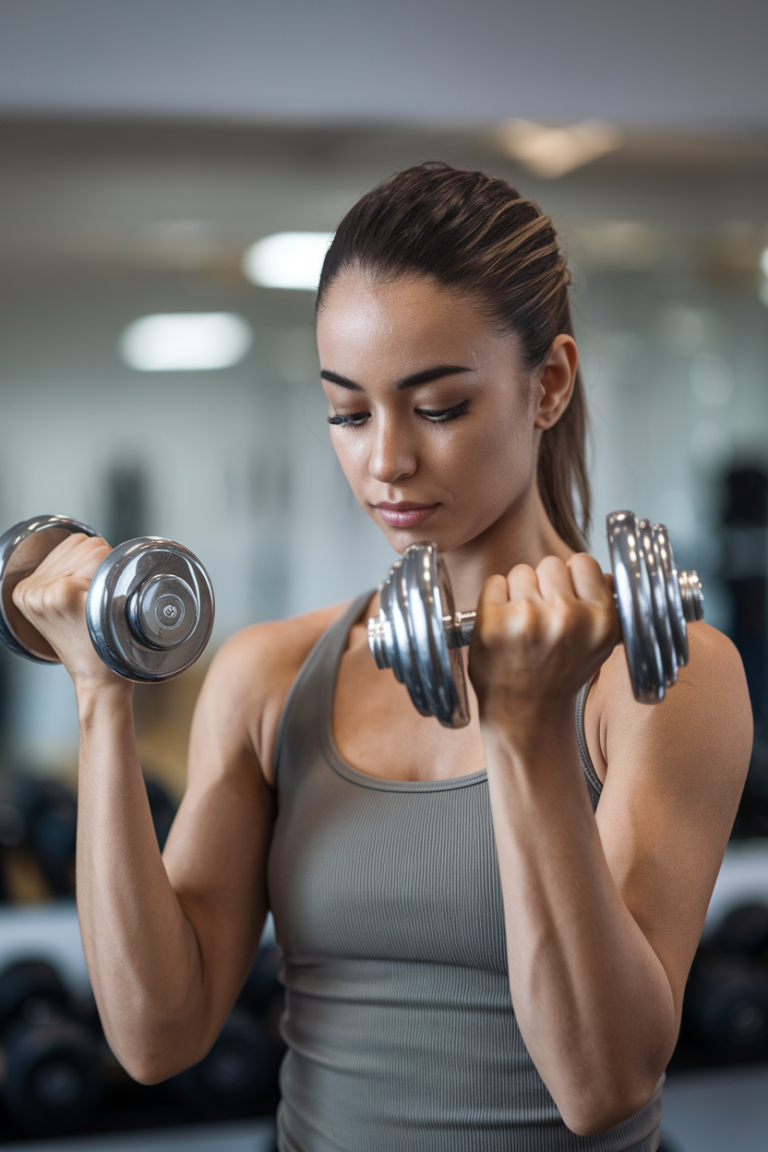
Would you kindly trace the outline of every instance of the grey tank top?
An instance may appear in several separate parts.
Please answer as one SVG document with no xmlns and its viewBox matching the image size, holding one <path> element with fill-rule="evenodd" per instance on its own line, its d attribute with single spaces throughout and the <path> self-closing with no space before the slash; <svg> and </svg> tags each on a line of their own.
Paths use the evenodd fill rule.
<svg viewBox="0 0 768 1152">
<path fill-rule="evenodd" d="M 295 680 L 282 714 L 275 758 L 277 812 L 268 868 L 269 899 L 282 952 L 286 1005 L 282 1028 L 288 1049 L 281 1071 L 282 1098 L 278 1114 L 279 1149 L 288 1152 L 654 1152 L 659 1143 L 661 1080 L 651 1101 L 631 1119 L 602 1134 L 580 1138 L 567 1129 L 526 1048 L 517 1025 L 509 990 L 503 908 L 486 772 L 443 781 L 399 782 L 366 775 L 342 760 L 331 732 L 336 673 L 352 627 L 371 598 L 366 592 L 320 637 Z M 581 693 L 578 712 L 579 745 L 586 784 L 595 807 L 602 787 L 587 754 L 582 721 L 586 692 Z"/>
</svg>

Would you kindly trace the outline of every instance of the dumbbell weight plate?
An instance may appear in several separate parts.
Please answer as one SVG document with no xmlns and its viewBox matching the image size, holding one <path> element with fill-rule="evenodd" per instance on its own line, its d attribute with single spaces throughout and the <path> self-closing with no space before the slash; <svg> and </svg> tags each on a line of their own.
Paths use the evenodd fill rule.
<svg viewBox="0 0 768 1152">
<path fill-rule="evenodd" d="M 380 612 L 374 623 L 385 630 L 384 643 L 371 642 L 379 667 L 392 667 L 396 678 L 406 685 L 416 708 L 424 716 L 436 716 L 444 726 L 463 727 L 469 722 L 469 709 L 463 661 L 460 649 L 449 649 L 445 632 L 444 615 L 454 616 L 454 604 L 446 567 L 433 543 L 410 546 L 392 569 L 389 577 L 380 588 Z M 374 636 L 375 628 L 369 628 L 369 635 Z"/>
<path fill-rule="evenodd" d="M 647 520 L 639 520 L 638 531 L 640 536 L 651 588 L 653 622 L 662 662 L 665 686 L 669 687 L 676 682 L 678 670 L 678 657 L 672 629 L 665 577 L 662 564 L 660 535 L 665 531 L 661 525 L 653 525 Z"/>
<path fill-rule="evenodd" d="M 144 537 L 118 545 L 104 560 L 95 574 L 89 590 L 86 612 L 91 639 L 101 659 L 117 674 L 135 682 L 158 682 L 175 676 L 193 664 L 202 653 L 210 637 L 214 616 L 214 597 L 209 575 L 194 554 L 180 544 L 160 538 Z"/>
<path fill-rule="evenodd" d="M 30 574 L 51 551 L 69 535 L 80 533 L 92 537 L 97 534 L 91 527 L 62 515 L 46 515 L 19 522 L 0 537 L 0 639 L 14 652 L 38 663 L 58 663 L 58 658 L 49 644 L 15 607 L 12 598 L 16 585 Z"/>
<path fill-rule="evenodd" d="M 661 568 L 664 574 L 665 591 L 669 614 L 669 622 L 676 654 L 678 666 L 686 666 L 689 658 L 689 650 L 686 623 L 687 619 L 681 593 L 680 576 L 675 564 L 673 551 L 666 528 L 662 525 L 656 525 L 656 532 Z M 696 572 L 683 574 L 692 587 L 695 585 L 696 592 L 691 594 L 695 601 L 692 605 L 691 621 L 703 619 L 703 599 Z"/>
<path fill-rule="evenodd" d="M 636 517 L 629 510 L 610 513 L 606 520 L 608 543 L 611 556 L 617 604 L 634 696 L 640 703 L 655 703 L 661 701 L 665 694 L 665 670 L 655 624 L 654 597 L 642 533 Z"/>
</svg>

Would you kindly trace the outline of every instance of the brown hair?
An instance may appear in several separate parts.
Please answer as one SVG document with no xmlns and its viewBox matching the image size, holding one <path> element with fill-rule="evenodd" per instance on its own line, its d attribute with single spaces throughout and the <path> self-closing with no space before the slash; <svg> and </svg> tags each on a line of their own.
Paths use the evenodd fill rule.
<svg viewBox="0 0 768 1152">
<path fill-rule="evenodd" d="M 412 273 L 428 276 L 446 288 L 480 295 L 491 319 L 504 331 L 517 333 L 521 341 L 526 370 L 533 370 L 544 361 L 557 335 L 573 333 L 568 291 L 570 278 L 551 220 L 503 180 L 434 162 L 413 167 L 393 176 L 362 197 L 342 220 L 324 261 L 317 297 L 318 311 L 333 280 L 345 269 L 354 265 L 390 277 Z M 546 512 L 559 536 L 572 548 L 583 551 L 590 517 L 590 492 L 585 459 L 586 408 L 582 380 L 578 372 L 570 404 L 557 423 L 542 433 L 538 463 L 538 486 Z M 581 516 L 577 517 L 573 492 L 578 493 Z"/>
</svg>

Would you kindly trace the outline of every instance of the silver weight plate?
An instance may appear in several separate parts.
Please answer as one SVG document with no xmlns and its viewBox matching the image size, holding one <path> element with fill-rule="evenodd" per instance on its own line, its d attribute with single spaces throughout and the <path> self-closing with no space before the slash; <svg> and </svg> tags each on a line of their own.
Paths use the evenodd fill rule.
<svg viewBox="0 0 768 1152">
<path fill-rule="evenodd" d="M 28 576 L 55 547 L 70 535 L 81 533 L 92 538 L 97 535 L 94 528 L 62 515 L 42 515 L 18 523 L 0 537 L 0 639 L 10 650 L 35 662 L 47 664 L 60 662 L 54 651 L 43 637 L 14 606 L 12 598 L 16 585 Z"/>
<path fill-rule="evenodd" d="M 144 537 L 118 545 L 105 559 L 95 574 L 89 590 L 86 612 L 91 639 L 101 659 L 117 674 L 135 682 L 156 682 L 170 679 L 190 667 L 201 655 L 209 640 L 214 620 L 214 597 L 209 575 L 195 555 L 178 543 L 161 538 Z"/>
<path fill-rule="evenodd" d="M 445 616 L 449 615 L 452 621 L 456 614 L 454 601 L 448 571 L 443 559 L 437 553 L 436 546 L 432 545 L 434 549 L 437 562 L 437 582 L 434 601 L 433 625 L 437 638 L 437 646 L 446 684 L 451 691 L 446 691 L 447 703 L 451 706 L 450 721 L 438 718 L 445 727 L 460 728 L 469 725 L 470 713 L 465 670 L 461 646 L 449 646 L 445 626 Z M 449 716 L 447 707 L 444 715 Z"/>
<path fill-rule="evenodd" d="M 665 686 L 670 687 L 676 682 L 678 671 L 677 651 L 673 635 L 666 585 L 666 579 L 661 556 L 661 540 L 665 538 L 666 531 L 662 525 L 653 525 L 646 519 L 638 521 L 638 526 L 649 576 L 652 596 L 653 620 L 662 661 Z"/>
<path fill-rule="evenodd" d="M 407 551 L 393 566 L 387 580 L 380 590 L 381 616 L 386 622 L 388 663 L 397 679 L 407 687 L 414 705 L 423 716 L 433 715 L 434 690 L 429 681 L 422 650 L 429 647 L 428 626 L 424 607 L 419 598 L 418 553 L 420 545 Z"/>
<path fill-rule="evenodd" d="M 432 542 L 408 547 L 404 557 L 404 568 L 413 625 L 412 640 L 422 693 L 426 699 L 430 715 L 434 715 L 443 726 L 453 728 L 466 726 L 469 721 L 468 701 L 462 656 L 460 649 L 449 649 L 445 631 L 444 617 L 456 613 L 446 565 Z"/>
<path fill-rule="evenodd" d="M 612 564 L 617 602 L 629 672 L 635 698 L 642 703 L 658 703 L 665 696 L 665 677 L 661 653 L 656 634 L 652 588 L 637 519 L 631 511 L 619 511 L 610 514 L 605 522 Z"/>
<path fill-rule="evenodd" d="M 446 727 L 464 727 L 470 720 L 464 668 L 460 650 L 449 650 L 445 632 L 444 614 L 449 611 L 453 615 L 453 600 L 446 568 L 433 543 L 412 545 L 394 565 L 380 590 L 380 608 L 378 616 L 370 619 L 368 626 L 369 644 L 379 668 L 391 667 L 397 679 L 407 687 L 414 705 L 423 716 L 434 716 Z"/>
<path fill-rule="evenodd" d="M 666 599 L 668 607 L 668 618 L 678 666 L 684 666 L 688 663 L 689 655 L 686 621 L 680 587 L 680 580 L 674 559 L 674 554 L 667 530 L 664 525 L 654 525 L 661 568 L 663 572 Z"/>
<path fill-rule="evenodd" d="M 402 578 L 402 559 L 393 565 L 387 579 L 380 589 L 380 612 L 376 623 L 378 627 L 376 631 L 377 643 L 375 647 L 372 642 L 373 630 L 369 624 L 369 642 L 372 646 L 379 668 L 391 667 L 398 681 L 404 684 L 412 679 L 408 665 L 411 658 L 411 648 L 408 623 L 406 616 L 407 598 Z M 420 705 L 414 700 L 417 707 Z"/>
</svg>

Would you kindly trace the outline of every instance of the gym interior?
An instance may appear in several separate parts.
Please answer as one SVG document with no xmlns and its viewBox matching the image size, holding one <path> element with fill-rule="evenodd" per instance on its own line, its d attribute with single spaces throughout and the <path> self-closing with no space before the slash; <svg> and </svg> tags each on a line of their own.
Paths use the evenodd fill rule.
<svg viewBox="0 0 768 1152">
<path fill-rule="evenodd" d="M 0 531 L 38 514 L 61 513 L 94 526 L 113 546 L 146 534 L 181 541 L 204 562 L 216 594 L 215 624 L 205 655 L 180 676 L 136 689 L 138 743 L 158 836 L 162 843 L 184 788 L 188 727 L 200 683 L 219 643 L 251 623 L 302 613 L 379 585 L 396 557 L 355 502 L 329 444 L 313 329 L 315 270 L 282 285 L 257 265 L 256 242 L 285 233 L 328 237 L 354 199 L 389 173 L 429 158 L 501 175 L 553 215 L 573 272 L 575 321 L 591 415 L 592 549 L 608 570 L 605 516 L 624 507 L 668 527 L 678 567 L 699 572 L 707 620 L 734 639 L 746 667 L 757 732 L 748 781 L 693 973 L 680 1040 L 669 1070 L 662 1135 L 667 1152 L 764 1149 L 768 1133 L 768 124 L 750 89 L 741 119 L 612 115 L 609 83 L 597 118 L 510 99 L 505 115 L 388 111 L 317 111 L 305 103 L 235 115 L 217 106 L 207 79 L 196 104 L 108 102 L 109 75 L 94 79 L 92 101 L 56 99 L 54 82 L 14 93 L 15 64 L 0 96 Z M 73 898 L 78 734 L 74 692 L 63 668 L 26 661 L 0 647 L 0 1044 L 4 1050 L 0 1140 L 31 1148 L 271 1149 L 280 1039 L 279 951 L 268 927 L 233 1023 L 207 1064 L 150 1089 L 132 1083 L 103 1044 L 82 957 Z M 89 1055 L 80 1061 L 91 1079 L 73 1113 L 56 1107 L 68 1090 L 66 1068 L 52 1073 L 45 1098 L 37 1099 L 21 1071 L 9 1078 L 19 999 L 12 981 L 27 980 L 27 1029 L 44 1029 L 50 999 L 62 1002 Z M 194 316 L 213 333 L 197 364 L 141 340 L 141 321 Z M 34 33 L 10 22 L 28 52 Z"/>
</svg>

